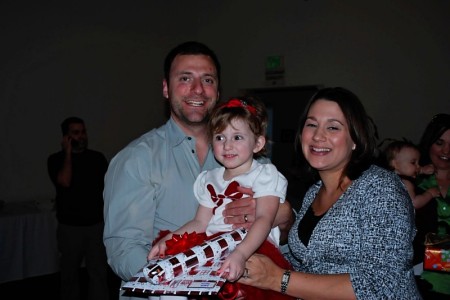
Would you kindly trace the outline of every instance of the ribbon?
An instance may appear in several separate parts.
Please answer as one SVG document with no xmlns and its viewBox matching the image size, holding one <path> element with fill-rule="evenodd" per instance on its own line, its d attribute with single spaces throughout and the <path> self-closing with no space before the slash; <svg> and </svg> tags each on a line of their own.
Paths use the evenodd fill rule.
<svg viewBox="0 0 450 300">
<path fill-rule="evenodd" d="M 228 198 L 234 201 L 243 197 L 243 194 L 236 189 L 241 185 L 236 181 L 232 181 L 228 186 L 225 191 L 224 194 L 217 194 L 213 186 L 210 184 L 207 185 L 207 189 L 209 192 L 211 196 L 212 202 L 216 203 L 216 207 L 213 208 L 213 214 L 215 214 L 216 208 L 217 208 L 223 204 L 223 200 L 224 198 Z"/>
<path fill-rule="evenodd" d="M 221 106 L 222 107 L 232 108 L 236 107 L 240 107 L 248 110 L 252 115 L 256 115 L 256 110 L 253 106 L 247 105 L 248 104 L 244 101 L 234 98 L 233 98 Z"/>
<path fill-rule="evenodd" d="M 221 290 L 219 291 L 218 296 L 221 300 L 229 300 L 234 299 L 237 297 L 239 290 L 239 283 L 235 282 L 236 283 L 226 282 L 223 286 Z"/>
<path fill-rule="evenodd" d="M 185 233 L 181 235 L 177 234 L 174 234 L 171 239 L 166 241 L 167 250 L 166 251 L 166 255 L 174 255 L 183 252 L 204 242 L 207 238 L 206 233 L 197 234 L 196 232 L 189 233 L 185 232 Z"/>
</svg>

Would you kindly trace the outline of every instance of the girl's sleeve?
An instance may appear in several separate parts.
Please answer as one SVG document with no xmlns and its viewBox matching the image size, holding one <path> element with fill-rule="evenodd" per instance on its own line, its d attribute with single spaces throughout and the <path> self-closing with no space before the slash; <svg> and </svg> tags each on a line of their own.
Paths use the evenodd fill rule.
<svg viewBox="0 0 450 300">
<path fill-rule="evenodd" d="M 252 188 L 254 193 L 253 197 L 257 198 L 270 195 L 279 197 L 282 204 L 285 200 L 287 188 L 287 181 L 285 177 L 279 172 L 273 164 L 262 164 L 260 171 L 256 178 L 255 182 L 253 183 Z"/>
<path fill-rule="evenodd" d="M 212 202 L 210 193 L 207 189 L 207 177 L 208 171 L 203 171 L 203 172 L 199 174 L 195 182 L 193 187 L 194 189 L 194 194 L 200 205 L 211 208 L 215 207 L 215 204 Z"/>
</svg>

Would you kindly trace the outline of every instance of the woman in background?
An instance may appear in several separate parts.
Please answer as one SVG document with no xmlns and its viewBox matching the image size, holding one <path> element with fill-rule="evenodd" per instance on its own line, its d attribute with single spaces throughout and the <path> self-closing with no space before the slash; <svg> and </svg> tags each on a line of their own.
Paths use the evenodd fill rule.
<svg viewBox="0 0 450 300">
<path fill-rule="evenodd" d="M 419 176 L 418 181 L 419 193 L 432 188 L 438 188 L 439 194 L 423 208 L 416 210 L 416 225 L 418 230 L 415 241 L 415 263 L 423 262 L 425 248 L 424 243 L 426 233 L 430 232 L 442 235 L 450 235 L 450 125 L 450 115 L 442 113 L 434 116 L 424 131 L 419 144 L 421 151 L 421 165 L 433 164 L 435 169 L 434 174 L 426 176 Z M 424 271 L 419 277 L 424 281 L 418 281 L 421 283 L 429 283 L 419 285 L 425 287 L 429 287 L 431 292 L 436 292 L 444 295 L 445 298 L 449 299 L 450 293 L 450 273 Z M 424 295 L 430 291 L 423 290 Z M 433 294 L 433 298 L 437 296 Z"/>
</svg>

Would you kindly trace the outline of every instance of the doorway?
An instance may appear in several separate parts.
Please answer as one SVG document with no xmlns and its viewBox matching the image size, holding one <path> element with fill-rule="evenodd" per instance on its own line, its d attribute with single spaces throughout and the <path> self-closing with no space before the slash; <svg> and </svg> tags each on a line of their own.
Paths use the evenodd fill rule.
<svg viewBox="0 0 450 300">
<path fill-rule="evenodd" d="M 322 87 L 319 85 L 310 85 L 312 86 L 279 87 L 248 89 L 242 89 L 240 94 L 256 96 L 266 105 L 269 115 L 268 138 L 268 155 L 272 162 L 283 175 L 287 178 L 288 182 L 287 198 L 296 211 L 300 208 L 304 194 L 312 183 L 312 180 L 302 172 L 304 166 L 299 166 L 294 147 L 294 143 L 298 125 L 299 118 L 309 99 Z"/>
</svg>

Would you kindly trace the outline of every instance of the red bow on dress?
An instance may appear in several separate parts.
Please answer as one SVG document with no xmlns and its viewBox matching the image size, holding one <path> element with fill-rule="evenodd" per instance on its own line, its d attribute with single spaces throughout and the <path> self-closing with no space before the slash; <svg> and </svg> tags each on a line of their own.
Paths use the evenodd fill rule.
<svg viewBox="0 0 450 300">
<path fill-rule="evenodd" d="M 224 194 L 219 194 L 217 195 L 214 189 L 214 188 L 211 184 L 207 184 L 207 188 L 211 196 L 212 201 L 216 203 L 216 207 L 212 210 L 214 215 L 215 213 L 216 208 L 217 208 L 223 204 L 223 200 L 224 198 L 228 198 L 232 200 L 232 201 L 243 198 L 243 193 L 239 192 L 236 188 L 240 186 L 237 181 L 232 181 L 228 186 L 225 191 Z"/>
</svg>

